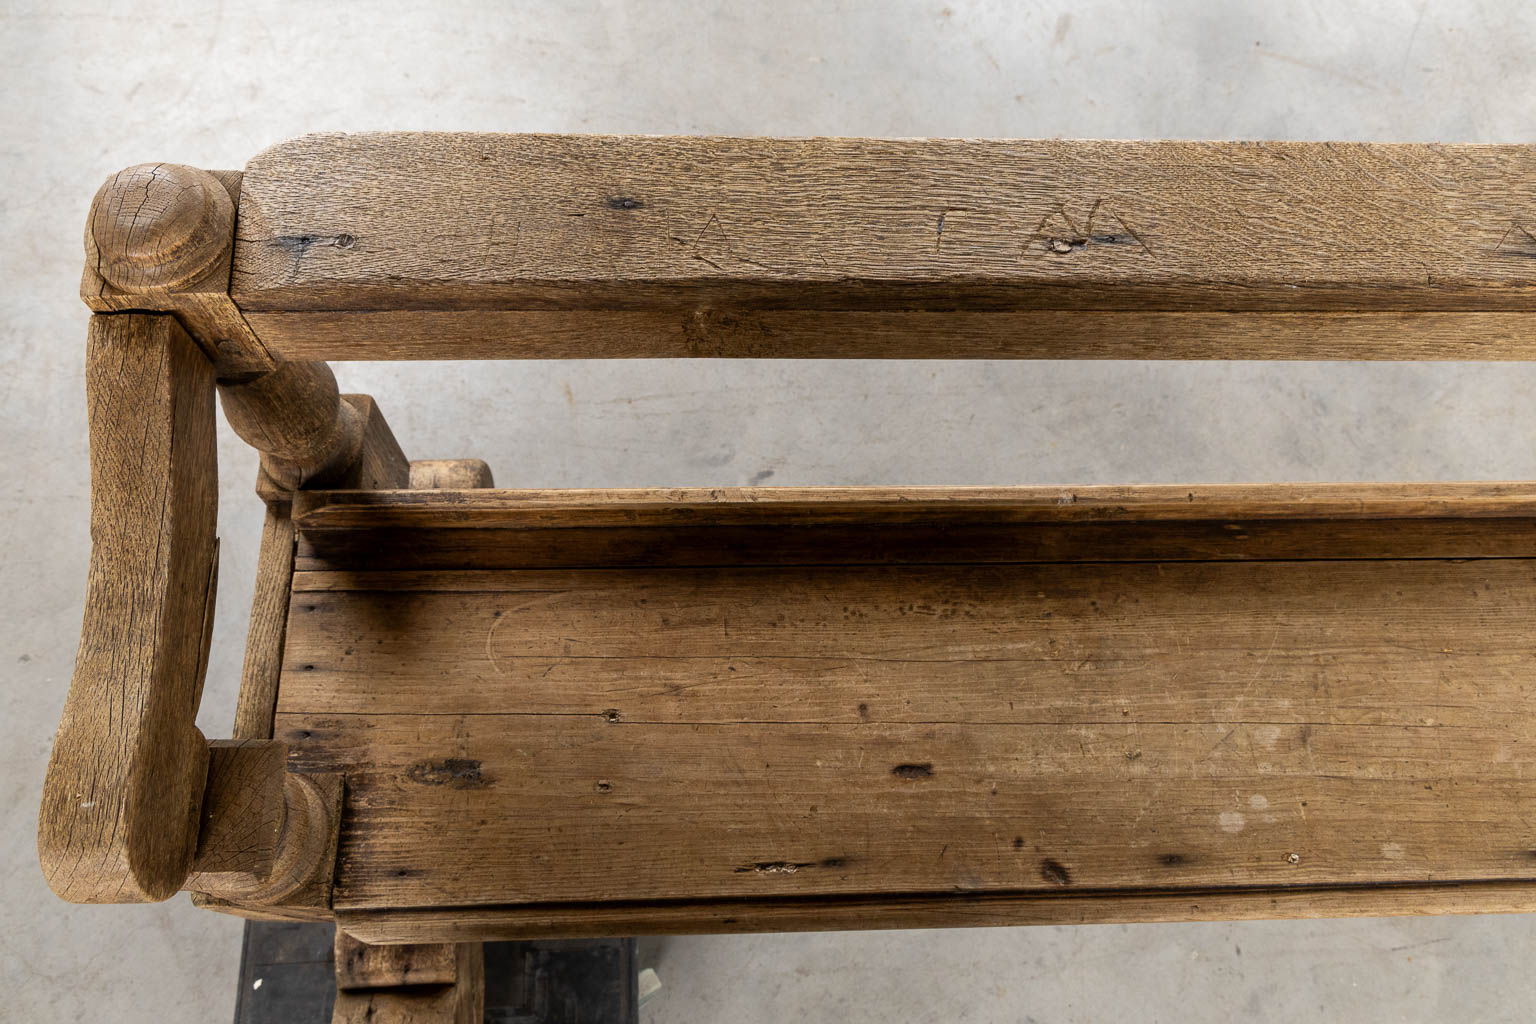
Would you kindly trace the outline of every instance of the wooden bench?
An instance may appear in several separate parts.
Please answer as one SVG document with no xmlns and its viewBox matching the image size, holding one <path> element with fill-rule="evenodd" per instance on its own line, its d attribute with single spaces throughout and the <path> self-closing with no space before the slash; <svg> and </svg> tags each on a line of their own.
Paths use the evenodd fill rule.
<svg viewBox="0 0 1536 1024">
<path fill-rule="evenodd" d="M 409 462 L 370 397 L 341 394 L 322 360 L 585 357 L 1536 359 L 1536 148 L 1503 146 L 916 141 L 367 134 L 310 136 L 266 150 L 241 173 L 141 164 L 104 184 L 86 227 L 93 548 L 81 648 L 46 782 L 38 848 L 54 891 L 81 903 L 157 900 L 189 888 L 200 905 L 247 916 L 340 923 L 338 1019 L 478 1019 L 477 943 L 490 939 L 618 934 L 1536 910 L 1532 617 L 1536 609 L 1536 483 L 964 488 L 495 489 L 481 461 Z M 194 727 L 214 600 L 214 393 L 235 431 L 261 452 L 266 521 L 234 739 L 209 742 Z"/>
</svg>

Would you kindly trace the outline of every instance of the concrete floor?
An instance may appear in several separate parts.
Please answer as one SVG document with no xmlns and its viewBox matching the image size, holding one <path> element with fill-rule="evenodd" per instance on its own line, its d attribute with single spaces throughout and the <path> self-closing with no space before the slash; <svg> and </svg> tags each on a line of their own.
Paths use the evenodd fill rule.
<svg viewBox="0 0 1536 1024">
<path fill-rule="evenodd" d="M 12 191 L 0 194 L 0 442 L 1 490 L 0 798 L 0 1020 L 166 1023 L 230 1019 L 240 923 L 175 901 L 147 907 L 71 908 L 47 893 L 32 842 L 41 777 L 75 654 L 88 548 L 80 230 L 92 191 L 110 171 L 148 159 L 237 168 L 266 144 L 307 131 L 381 128 L 771 134 L 1272 138 L 1531 142 L 1536 116 L 1536 12 L 1520 0 L 1330 2 L 891 2 L 377 3 L 0 3 L 0 176 Z M 1530 365 L 595 363 L 337 365 L 344 389 L 373 392 L 413 457 L 483 455 L 503 485 L 969 483 L 1536 478 L 1536 368 Z M 645 1013 L 656 1022 L 811 1020 L 1529 1020 L 1536 1012 L 1536 916 L 673 938 L 646 944 L 666 987 Z M 253 455 L 226 431 L 221 437 L 223 566 L 214 654 L 199 724 L 210 737 L 229 734 L 259 527 Z"/>
</svg>

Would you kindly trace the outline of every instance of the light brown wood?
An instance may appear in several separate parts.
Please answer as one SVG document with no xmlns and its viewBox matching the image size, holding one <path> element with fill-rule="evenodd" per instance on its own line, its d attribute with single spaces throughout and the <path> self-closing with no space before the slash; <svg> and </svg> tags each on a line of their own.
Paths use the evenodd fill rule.
<svg viewBox="0 0 1536 1024">
<path fill-rule="evenodd" d="M 277 908 L 281 918 L 303 919 L 329 917 L 338 832 L 343 803 L 344 779 L 340 773 L 287 773 L 282 777 L 283 793 L 282 826 L 271 871 L 262 876 L 235 874 L 196 877 L 196 891 L 222 902 L 224 910 L 242 907 Z"/>
<path fill-rule="evenodd" d="M 395 987 L 408 985 L 451 984 L 456 981 L 458 948 L 453 944 L 424 944 L 376 945 L 363 943 L 339 928 L 335 935 L 335 964 L 337 988 L 344 990 Z"/>
<path fill-rule="evenodd" d="M 452 984 L 362 989 L 338 991 L 332 1017 L 333 1024 L 480 1024 L 484 1015 L 484 961 L 482 944 L 474 942 L 458 944 L 454 949 L 456 981 Z"/>
<path fill-rule="evenodd" d="M 174 313 L 224 379 L 270 371 L 274 361 L 228 295 L 233 239 L 241 177 L 239 172 L 212 172 L 161 162 L 127 168 L 106 181 L 96 195 L 85 232 L 86 261 L 80 291 L 86 305 L 98 313 L 147 310 Z"/>
<path fill-rule="evenodd" d="M 351 406 L 362 426 L 362 446 L 359 456 L 339 482 L 328 485 L 373 491 L 410 487 L 410 464 L 373 399 L 368 395 L 348 394 L 342 396 L 343 404 Z"/>
<path fill-rule="evenodd" d="M 272 351 L 287 359 L 406 360 L 451 359 L 694 358 L 984 359 L 1525 360 L 1536 358 L 1536 312 L 1284 312 L 1032 309 L 1013 311 L 714 310 L 680 311 L 503 309 L 475 310 L 400 309 L 359 311 L 247 312 L 246 317 Z"/>
<path fill-rule="evenodd" d="M 267 374 L 237 383 L 221 383 L 219 392 L 225 415 L 236 434 L 261 453 L 262 485 L 274 489 L 269 498 L 300 488 L 321 486 L 382 488 L 408 486 L 410 466 L 374 401 L 367 395 L 339 395 L 331 368 L 320 362 L 287 362 Z"/>
<path fill-rule="evenodd" d="M 660 566 L 866 564 L 1236 560 L 1287 558 L 1453 558 L 1520 557 L 1536 552 L 1536 517 L 1436 519 L 1204 519 L 1155 522 L 927 523 L 833 524 L 809 530 L 791 523 L 777 526 L 487 527 L 468 529 L 395 529 L 313 530 L 300 539 L 295 566 L 302 571 L 356 574 L 394 570 L 585 568 Z M 324 576 L 308 575 L 305 586 L 324 590 Z"/>
<path fill-rule="evenodd" d="M 510 921 L 611 921 L 625 906 L 846 898 L 903 903 L 914 894 L 1086 894 L 1347 888 L 1536 880 L 1526 776 L 1536 749 L 1525 693 L 1526 624 L 1536 602 L 1530 559 L 1316 559 L 1297 536 L 1285 561 L 1011 564 L 784 564 L 529 571 L 371 568 L 361 543 L 353 566 L 296 574 L 277 730 L 308 769 L 349 771 L 350 814 L 343 833 L 334 907 L 341 913 L 487 905 Z M 1445 506 L 1530 513 L 1515 489 L 1481 485 L 1411 495 L 1386 486 L 1316 504 L 1334 514 L 1443 515 Z M 1194 505 L 1239 515 L 1299 500 L 1253 489 Z M 1166 502 L 1128 490 L 1103 507 L 1160 518 Z M 967 506 L 973 526 L 1032 506 L 1001 500 Z M 877 500 L 867 511 L 872 532 L 891 511 Z M 858 502 L 843 493 L 838 514 L 854 518 Z M 1513 906 L 1530 897 L 1519 885 L 1504 891 Z M 799 927 L 813 927 L 812 902 L 803 902 Z"/>
<path fill-rule="evenodd" d="M 361 447 L 322 476 L 305 481 L 306 486 L 376 490 L 408 487 L 410 483 L 410 465 L 383 416 L 370 396 L 353 394 L 340 395 L 340 404 L 351 410 L 343 416 L 360 424 Z M 274 476 L 263 459 L 255 490 L 271 511 L 284 518 L 290 517 L 293 497 L 292 476 L 279 463 L 275 468 L 278 475 Z"/>
<path fill-rule="evenodd" d="M 189 893 L 192 904 L 199 909 L 209 910 L 248 920 L 279 922 L 330 922 L 335 919 L 329 906 L 317 905 L 296 906 L 287 904 L 275 905 L 246 904 L 194 890 Z"/>
<path fill-rule="evenodd" d="M 295 552 L 295 530 L 289 517 L 269 507 L 266 513 L 260 549 L 233 734 L 236 739 L 269 740 L 277 696 Z"/>
<path fill-rule="evenodd" d="M 547 938 L 595 938 L 616 935 L 679 934 L 725 934 L 753 932 L 1169 922 L 1536 912 L 1536 883 L 1521 881 L 1392 886 L 1177 890 L 1065 894 L 966 892 L 866 897 L 783 898 L 747 901 L 687 901 L 395 909 L 344 911 L 337 914 L 340 925 L 368 942 L 512 941 Z"/>
<path fill-rule="evenodd" d="M 232 884 L 253 883 L 268 876 L 273 869 L 285 821 L 284 779 L 287 745 L 279 742 L 253 739 L 211 742 L 207 781 L 202 804 L 202 823 L 188 887 L 199 889 L 216 889 Z"/>
<path fill-rule="evenodd" d="M 313 135 L 271 147 L 247 165 L 231 294 L 277 351 L 322 358 L 586 355 L 1201 355 L 1246 358 L 1529 358 L 1531 337 L 1520 321 L 1430 320 L 1404 338 L 1403 321 L 1356 318 L 1331 331 L 1325 321 L 1179 320 L 1134 321 L 1109 335 L 1103 321 L 1030 318 L 1041 311 L 1530 313 L 1536 306 L 1526 184 L 1536 172 L 1536 150 L 1522 146 L 972 140 L 762 139 L 382 133 Z M 887 315 L 882 319 L 825 323 L 809 311 Z M 1015 315 L 1011 320 L 953 318 L 955 313 Z"/>
<path fill-rule="evenodd" d="M 431 489 L 445 489 L 452 490 L 490 488 L 494 486 L 491 468 L 481 459 L 445 459 L 441 460 L 411 460 L 409 470 L 409 487 L 414 490 Z"/>
<path fill-rule="evenodd" d="M 118 315 L 92 317 L 86 357 L 86 385 L 90 414 L 92 551 L 80 648 L 45 780 L 37 843 L 45 875 L 56 894 L 75 902 L 132 902 L 165 899 L 178 890 L 191 867 L 208 760 L 208 745 L 193 723 L 203 661 L 203 629 L 214 563 L 217 489 L 211 366 L 170 316 Z"/>
<path fill-rule="evenodd" d="M 312 136 L 268 149 L 242 175 L 161 164 L 128 168 L 101 188 L 87 225 L 82 297 L 95 312 L 88 362 L 93 478 L 91 579 L 80 655 L 45 787 L 38 848 L 54 890 L 83 903 L 159 899 L 186 884 L 200 905 L 256 918 L 339 919 L 337 1020 L 479 1021 L 486 937 L 1536 909 L 1529 627 L 1536 605 L 1536 483 L 964 488 L 696 488 L 499 491 L 478 459 L 408 461 L 371 397 L 341 394 L 323 359 L 608 357 L 1536 359 L 1536 226 L 1528 210 L 1536 147 L 369 134 Z M 258 493 L 269 503 L 234 742 L 207 744 L 193 724 L 207 658 L 217 568 L 211 395 L 216 378 L 230 425 L 263 454 Z"/>
<path fill-rule="evenodd" d="M 239 436 L 262 454 L 262 470 L 289 491 L 304 485 L 342 476 L 358 459 L 363 445 L 363 424 L 352 407 L 341 401 L 333 372 L 322 362 L 284 362 L 271 372 L 242 381 L 222 384 L 219 393 L 226 419 Z"/>
<path fill-rule="evenodd" d="M 318 491 L 296 495 L 293 516 L 300 530 L 409 528 L 600 527 L 687 525 L 795 525 L 897 523 L 929 521 L 1048 522 L 1087 522 L 1180 520 L 1353 519 L 1528 517 L 1536 514 L 1536 483 L 1425 483 L 1162 485 L 1063 487 L 764 487 L 421 491 L 355 493 Z"/>
</svg>

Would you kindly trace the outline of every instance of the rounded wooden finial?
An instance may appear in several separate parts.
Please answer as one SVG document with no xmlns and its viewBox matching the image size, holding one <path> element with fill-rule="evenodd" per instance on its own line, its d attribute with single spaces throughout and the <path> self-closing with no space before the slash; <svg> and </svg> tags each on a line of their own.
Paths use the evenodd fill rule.
<svg viewBox="0 0 1536 1024">
<path fill-rule="evenodd" d="M 232 246 L 235 209 L 229 194 L 217 178 L 202 169 L 163 163 L 132 166 L 107 180 L 95 196 L 85 238 L 87 254 L 101 276 L 112 285 L 128 292 L 172 288 L 193 282 L 205 274 Z"/>
</svg>

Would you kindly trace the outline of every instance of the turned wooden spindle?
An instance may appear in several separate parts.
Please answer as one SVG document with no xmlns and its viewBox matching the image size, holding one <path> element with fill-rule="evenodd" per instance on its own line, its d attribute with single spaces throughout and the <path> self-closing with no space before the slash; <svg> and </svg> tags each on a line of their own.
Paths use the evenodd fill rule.
<svg viewBox="0 0 1536 1024">
<path fill-rule="evenodd" d="M 226 419 L 241 438 L 262 453 L 262 467 L 278 486 L 290 490 L 309 485 L 339 482 L 360 459 L 364 441 L 364 422 L 356 410 L 341 399 L 333 373 L 324 362 L 281 363 L 274 371 L 243 382 L 220 382 L 219 390 Z"/>
</svg>

